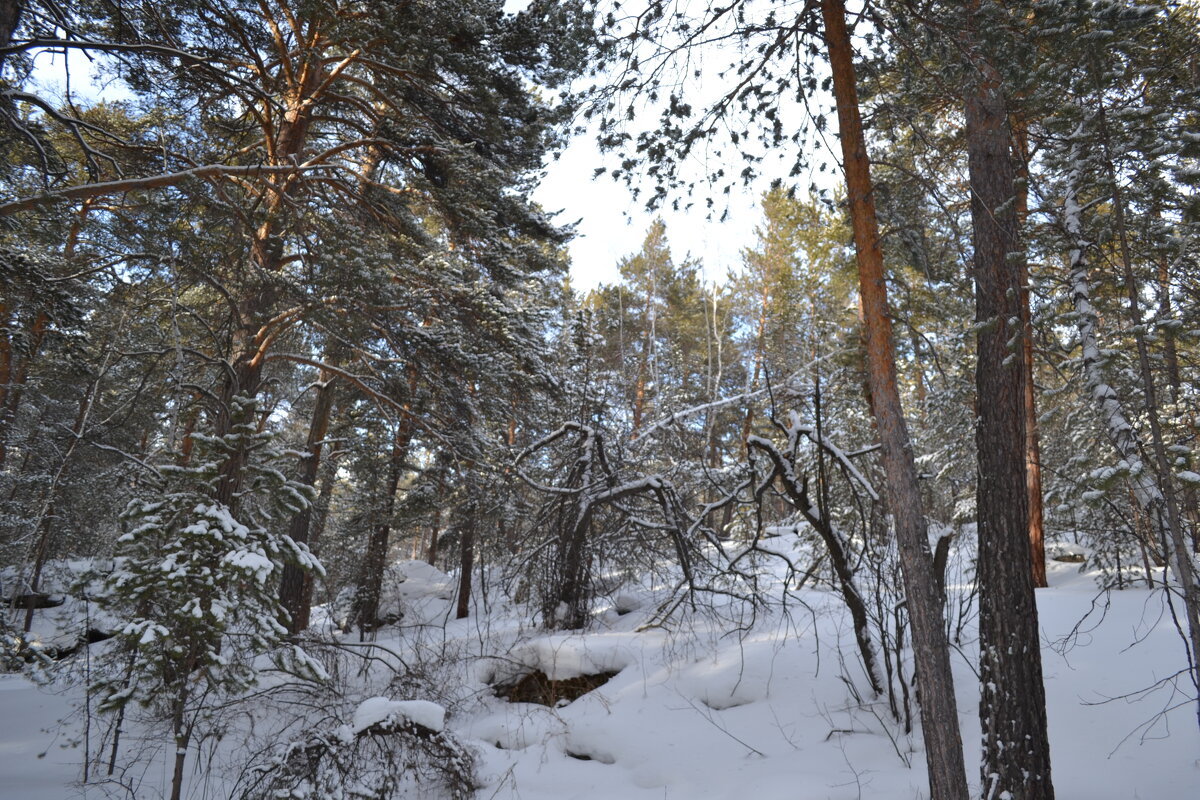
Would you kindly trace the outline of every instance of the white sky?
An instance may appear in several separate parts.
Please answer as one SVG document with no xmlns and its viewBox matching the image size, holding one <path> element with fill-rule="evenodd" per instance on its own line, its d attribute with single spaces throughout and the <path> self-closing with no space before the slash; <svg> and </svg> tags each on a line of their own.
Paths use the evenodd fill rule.
<svg viewBox="0 0 1200 800">
<path fill-rule="evenodd" d="M 586 290 L 602 282 L 611 283 L 618 279 L 617 260 L 639 250 L 648 228 L 657 215 L 664 219 L 675 262 L 680 263 L 689 255 L 701 261 L 706 280 L 723 281 L 729 269 L 741 267 L 741 249 L 752 244 L 754 227 L 759 222 L 758 198 L 770 180 L 761 181 L 752 189 L 732 192 L 728 199 L 729 213 L 726 221 L 708 220 L 704 194 L 694 197 L 694 209 L 676 212 L 666 208 L 654 214 L 646 210 L 641 200 L 634 200 L 626 184 L 613 181 L 607 174 L 592 178 L 596 167 L 613 165 L 615 158 L 601 154 L 592 138 L 586 135 L 573 138 L 558 161 L 550 163 L 545 179 L 535 192 L 533 198 L 549 211 L 562 210 L 556 221 L 561 224 L 579 221 L 576 238 L 570 243 L 572 283 L 577 290 Z"/>
</svg>

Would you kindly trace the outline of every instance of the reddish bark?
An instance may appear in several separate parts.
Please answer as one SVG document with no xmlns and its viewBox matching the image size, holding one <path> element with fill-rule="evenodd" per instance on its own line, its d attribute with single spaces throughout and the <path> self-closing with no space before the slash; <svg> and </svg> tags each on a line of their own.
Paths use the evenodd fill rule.
<svg viewBox="0 0 1200 800">
<path fill-rule="evenodd" d="M 850 37 L 846 25 L 844 0 L 825 0 L 821 3 L 839 122 L 839 132 L 856 253 L 871 404 L 883 447 L 883 465 L 887 475 L 889 507 L 893 515 L 913 636 L 914 655 L 921 688 L 922 730 L 926 747 L 931 797 L 935 800 L 961 800 L 968 796 L 964 763 L 943 613 L 944 599 L 934 570 L 913 455 L 902 410 L 897 380 L 892 326 L 869 165 L 859 106 Z"/>
<path fill-rule="evenodd" d="M 1040 450 L 1040 438 L 1035 394 L 1030 275 L 1027 261 L 1020 260 L 1022 340 L 1022 365 L 1025 383 L 1024 401 L 1026 440 L 1026 477 L 1029 513 L 1029 534 L 1032 578 L 1036 588 L 1048 587 L 1044 541 L 1044 518 Z M 1023 227 L 1028 214 L 1028 164 L 1029 158 L 1028 127 L 1023 118 L 1014 114 L 1011 121 L 1012 127 L 1017 180 L 1016 210 L 1018 225 Z"/>
</svg>

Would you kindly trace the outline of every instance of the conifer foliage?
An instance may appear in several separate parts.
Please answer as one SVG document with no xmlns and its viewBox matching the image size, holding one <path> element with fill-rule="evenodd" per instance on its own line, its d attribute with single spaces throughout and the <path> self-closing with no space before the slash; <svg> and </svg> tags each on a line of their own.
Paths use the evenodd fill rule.
<svg viewBox="0 0 1200 800">
<path fill-rule="evenodd" d="M 1200 352 L 1200 20 L 1192 4 L 1098 0 L 808 0 L 796 4 L 742 0 L 166 0 L 159 2 L 0 0 L 0 668 L 82 684 L 86 784 L 167 759 L 171 800 L 182 800 L 225 738 L 257 744 L 233 782 L 245 797 L 396 797 L 426 790 L 470 797 L 477 755 L 442 721 L 493 700 L 451 678 L 464 661 L 488 655 L 488 676 L 536 656 L 490 653 L 527 634 L 563 642 L 642 610 L 645 629 L 752 631 L 774 584 L 785 616 L 817 592 L 849 620 L 837 667 L 854 709 L 868 710 L 890 736 L 921 735 L 935 800 L 1054 797 L 1036 588 L 1056 554 L 1085 559 L 1105 589 L 1146 588 L 1174 612 L 1187 668 L 1161 682 L 1193 701 L 1200 697 L 1200 477 L 1196 449 Z M 599 134 L 593 176 L 614 178 L 655 215 L 606 283 L 580 290 L 569 277 L 572 230 L 532 199 L 541 174 L 571 134 Z M 695 252 L 664 210 L 692 209 L 717 231 L 734 187 L 769 185 L 735 264 Z M 957 702 L 979 679 L 982 770 L 968 775 Z M 45 80 L 52 55 L 83 55 L 104 87 Z M 269 698 L 268 733 L 230 720 Z M 373 680 L 404 699 L 356 697 Z M 446 634 L 471 629 L 470 647 Z"/>
</svg>

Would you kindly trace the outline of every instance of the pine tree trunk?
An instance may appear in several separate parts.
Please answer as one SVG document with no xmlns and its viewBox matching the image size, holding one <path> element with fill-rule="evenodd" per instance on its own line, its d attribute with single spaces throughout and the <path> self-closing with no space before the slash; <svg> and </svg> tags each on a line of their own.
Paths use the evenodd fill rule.
<svg viewBox="0 0 1200 800">
<path fill-rule="evenodd" d="M 914 655 L 920 686 L 922 729 L 926 749 L 932 800 L 964 800 L 968 795 L 959 723 L 944 622 L 944 599 L 935 576 L 913 455 L 902 410 L 897 380 L 893 336 L 869 164 L 859 108 L 850 37 L 846 28 L 844 0 L 824 0 L 822 7 L 826 41 L 831 65 L 859 277 L 868 377 L 873 409 L 883 448 L 883 464 L 887 477 L 889 504 L 894 521 L 913 636 Z"/>
<path fill-rule="evenodd" d="M 184 780 L 184 769 L 192 731 L 185 718 L 188 700 L 191 694 L 186 676 L 182 682 L 175 686 L 176 695 L 171 700 L 171 719 L 173 739 L 175 745 L 170 800 L 181 800 Z"/>
<path fill-rule="evenodd" d="M 767 290 L 764 289 L 760 310 L 755 341 L 754 366 L 748 391 L 753 393 L 757 388 L 764 365 L 766 344 L 765 339 L 768 304 L 769 300 Z M 741 440 L 744 448 L 753 430 L 754 408 L 752 402 L 748 402 L 741 430 Z"/>
<path fill-rule="evenodd" d="M 0 298 L 0 330 L 3 334 L 0 338 L 0 469 L 3 469 L 6 458 L 6 447 L 4 443 L 7 437 L 7 415 L 5 411 L 7 404 L 12 378 L 14 354 L 11 339 L 8 333 L 12 323 L 11 310 L 5 302 L 4 298 Z"/>
<path fill-rule="evenodd" d="M 15 360 L 11 351 L 11 344 L 6 342 L 6 351 L 3 355 L 7 374 L 5 382 L 0 390 L 0 397 L 4 398 L 0 406 L 0 470 L 4 467 L 7 458 L 8 446 L 12 426 L 16 419 L 33 363 L 36 359 L 50 322 L 49 316 L 44 311 L 38 313 L 31 324 L 28 333 L 28 343 L 25 355 Z"/>
<path fill-rule="evenodd" d="M 437 497 L 430 528 L 430 533 L 425 560 L 432 566 L 436 566 L 439 553 L 439 542 L 443 511 L 443 504 L 445 492 L 445 480 L 444 473 L 439 470 L 437 488 Z"/>
<path fill-rule="evenodd" d="M 1044 538 L 1044 519 L 1039 430 L 1033 373 L 1032 327 L 1029 300 L 1029 291 L 1027 287 L 1022 292 L 1022 368 L 1024 373 L 1025 385 L 1023 394 L 1025 421 L 1026 484 L 1029 509 L 1028 533 L 1030 550 L 1031 576 L 1035 589 L 1048 587 Z M 1021 283 L 1028 284 L 1027 269 Z"/>
<path fill-rule="evenodd" d="M 299 461 L 299 482 L 310 488 L 315 486 L 320 467 L 323 445 L 328 432 L 333 407 L 334 389 L 334 375 L 323 370 L 318 386 L 304 455 Z M 286 622 L 289 632 L 294 635 L 308 627 L 311 609 L 306 598 L 311 598 L 311 576 L 308 571 L 289 563 L 284 566 L 280 587 L 280 602 L 288 617 Z M 289 535 L 297 544 L 308 544 L 311 521 L 313 517 L 313 504 L 309 503 L 293 516 L 289 529 Z"/>
<path fill-rule="evenodd" d="M 461 527 L 460 542 L 460 578 L 456 614 L 456 619 L 462 619 L 469 616 L 472 585 L 472 574 L 474 563 L 476 517 L 473 502 L 468 508 Z"/>
<path fill-rule="evenodd" d="M 648 362 L 648 354 L 645 350 L 640 358 L 635 387 L 635 393 L 632 414 L 632 433 L 636 434 L 640 429 L 644 411 L 646 387 L 646 374 Z"/>
<path fill-rule="evenodd" d="M 234 433 L 236 429 L 254 424 L 250 415 L 251 409 L 242 404 L 257 398 L 261 382 L 262 360 L 244 348 L 235 348 L 236 355 L 228 365 L 226 377 L 220 397 L 214 434 L 218 439 Z M 214 494 L 214 500 L 230 509 L 231 514 L 237 514 L 237 499 L 242 486 L 248 452 L 244 444 L 239 444 L 226 457 L 219 468 L 217 485 Z"/>
<path fill-rule="evenodd" d="M 1159 319 L 1167 322 L 1162 327 L 1164 358 L 1173 413 L 1179 423 L 1187 423 L 1193 435 L 1195 434 L 1194 421 L 1188 420 L 1181 407 L 1181 401 L 1183 397 L 1176 331 L 1174 326 L 1168 258 L 1164 256 L 1160 259 L 1158 272 L 1159 292 Z M 1196 529 L 1200 521 L 1200 507 L 1195 486 L 1187 483 L 1182 489 L 1181 508 L 1183 518 L 1191 529 L 1192 546 L 1193 552 L 1200 552 L 1200 532 Z M 1190 462 L 1186 468 L 1191 468 Z"/>
<path fill-rule="evenodd" d="M 13 35 L 19 23 L 22 10 L 24 5 L 23 0 L 0 0 L 0 50 L 9 46 Z M 6 55 L 0 51 L 0 70 L 3 70 Z"/>
<path fill-rule="evenodd" d="M 1035 588 L 1048 587 L 1044 541 L 1044 517 L 1040 449 L 1040 440 L 1034 377 L 1033 329 L 1032 325 L 1030 276 L 1027 261 L 1020 260 L 1022 340 L 1022 366 L 1025 382 L 1024 398 L 1026 435 L 1026 475 L 1029 511 L 1029 534 L 1032 575 Z M 1028 215 L 1028 165 L 1029 161 L 1028 126 L 1021 115 L 1013 115 L 1010 120 L 1013 132 L 1014 155 L 1017 160 L 1017 184 L 1016 207 L 1018 225 L 1023 228 Z"/>
<path fill-rule="evenodd" d="M 395 497 L 404 468 L 415 427 L 411 413 L 407 413 L 398 422 L 377 522 L 369 539 L 358 594 L 355 601 L 354 619 L 362 634 L 376 630 L 379 624 L 379 608 L 382 592 L 383 578 L 386 567 L 392 516 L 395 506 Z"/>
<path fill-rule="evenodd" d="M 1022 249 L 1016 212 L 1016 177 L 1011 155 L 1007 105 L 996 69 L 981 52 L 976 30 L 968 31 L 966 48 L 974 78 L 966 91 L 966 131 L 974 246 L 974 269 L 978 334 L 977 397 L 981 399 L 976 434 L 978 467 L 977 502 L 979 544 L 977 566 L 980 609 L 980 712 L 983 736 L 982 796 L 1018 800 L 1049 800 L 1053 798 L 1044 690 L 1029 538 L 1029 487 L 1026 480 L 1025 379 L 1022 351 Z M 975 26 L 977 8 L 971 7 L 968 26 Z"/>
</svg>

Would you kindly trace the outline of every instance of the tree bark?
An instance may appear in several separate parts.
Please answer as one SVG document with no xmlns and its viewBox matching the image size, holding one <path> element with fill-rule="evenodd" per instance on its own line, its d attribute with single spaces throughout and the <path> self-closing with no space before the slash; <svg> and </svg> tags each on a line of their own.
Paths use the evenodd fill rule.
<svg viewBox="0 0 1200 800">
<path fill-rule="evenodd" d="M 8 47 L 19 23 L 24 3 L 20 0 L 0 0 L 0 49 Z M 0 51 L 0 74 L 2 72 L 6 58 L 4 53 Z"/>
<path fill-rule="evenodd" d="M 914 655 L 920 687 L 922 730 L 926 750 L 932 800 L 962 800 L 968 796 L 960 730 L 944 622 L 944 599 L 934 572 L 912 449 L 905 424 L 897 380 L 893 335 L 869 163 L 859 107 L 850 36 L 846 26 L 844 0 L 823 0 L 822 5 L 826 42 L 831 66 L 858 271 L 871 405 L 881 439 L 883 464 L 888 480 L 888 499 L 894 521 L 912 631 Z"/>
<path fill-rule="evenodd" d="M 0 354 L 3 360 L 3 369 L 7 374 L 5 382 L 0 388 L 0 460 L 0 470 L 4 467 L 7 457 L 9 438 L 18 413 L 32 365 L 39 352 L 50 322 L 50 316 L 43 311 L 37 314 L 31 324 L 28 333 L 28 346 L 23 356 L 18 359 L 13 358 L 10 342 L 6 342 L 5 352 Z"/>
<path fill-rule="evenodd" d="M 1022 262 L 1024 258 L 1016 210 L 1016 176 L 1011 154 L 1007 102 L 996 70 L 977 42 L 978 7 L 969 7 L 965 46 L 973 75 L 965 93 L 966 131 L 973 231 L 978 353 L 976 380 L 979 414 L 976 433 L 978 467 L 977 480 L 978 546 L 977 575 L 980 603 L 980 711 L 983 739 L 982 796 L 1018 800 L 1053 800 L 1049 747 L 1029 535 L 1029 488 L 1026 475 L 1025 375 L 1022 352 Z"/>
<path fill-rule="evenodd" d="M 334 375 L 323 371 L 318 386 L 304 455 L 299 463 L 300 483 L 310 488 L 315 486 L 320 466 L 324 441 L 327 435 L 332 414 L 334 394 Z M 290 634 L 296 634 L 308 627 L 311 609 L 305 598 L 311 598 L 311 573 L 290 562 L 284 566 L 280 587 L 280 602 L 287 615 L 286 625 Z M 298 544 L 308 544 L 310 527 L 313 516 L 313 506 L 311 502 L 293 516 L 289 529 L 289 536 Z"/>
<path fill-rule="evenodd" d="M 1161 423 L 1157 395 L 1141 310 L 1140 289 L 1133 272 L 1133 261 L 1125 217 L 1125 203 L 1110 147 L 1103 99 L 1098 97 L 1098 120 L 1105 165 L 1113 202 L 1113 215 L 1117 233 L 1123 280 L 1129 304 L 1129 310 L 1136 347 L 1146 415 L 1150 429 L 1152 450 L 1164 502 L 1152 517 L 1152 523 L 1162 535 L 1162 545 L 1170 567 L 1174 569 L 1179 582 L 1187 621 L 1187 637 L 1191 652 L 1191 677 L 1194 686 L 1200 691 L 1200 590 L 1194 565 L 1184 537 L 1181 518 Z M 1200 724 L 1200 699 L 1197 703 L 1197 719 Z"/>
<path fill-rule="evenodd" d="M 1171 398 L 1172 412 L 1178 423 L 1187 426 L 1194 437 L 1195 431 L 1194 419 L 1189 413 L 1185 413 L 1181 405 L 1183 398 L 1176 331 L 1174 326 L 1169 265 L 1166 256 L 1161 256 L 1159 263 L 1158 275 L 1159 291 L 1159 319 L 1166 322 L 1162 327 L 1164 358 Z M 1200 532 L 1196 529 L 1200 520 L 1200 507 L 1195 486 L 1187 483 L 1182 489 L 1181 506 L 1182 517 L 1190 529 L 1193 552 L 1200 552 Z M 1192 469 L 1189 462 L 1187 468 Z"/>
<path fill-rule="evenodd" d="M 443 512 L 443 504 L 445 492 L 445 478 L 444 467 L 439 465 L 437 483 L 437 497 L 430 528 L 430 533 L 425 560 L 432 566 L 436 566 L 439 553 L 439 543 Z"/>
<path fill-rule="evenodd" d="M 460 578 L 456 614 L 456 619 L 462 619 L 469 616 L 472 585 L 472 573 L 474 562 L 476 517 L 473 502 L 467 509 L 465 518 L 462 523 L 460 537 Z"/>
<path fill-rule="evenodd" d="M 395 506 L 395 498 L 415 428 L 411 413 L 403 416 L 398 423 L 393 446 L 378 519 L 370 537 L 363 567 L 363 575 L 356 600 L 354 617 L 362 634 L 376 630 L 379 624 L 379 605 L 382 593 L 383 577 L 386 567 L 392 516 Z"/>
<path fill-rule="evenodd" d="M 1022 366 L 1025 382 L 1024 401 L 1026 440 L 1026 479 L 1029 509 L 1029 534 L 1032 577 L 1036 589 L 1048 587 L 1044 539 L 1044 517 L 1040 449 L 1040 440 L 1034 378 L 1034 362 L 1030 275 L 1027 261 L 1020 260 L 1022 342 Z M 1016 208 L 1018 225 L 1023 228 L 1028 214 L 1028 169 L 1029 155 L 1027 122 L 1019 115 L 1012 116 L 1014 155 L 1017 159 L 1017 183 Z"/>
</svg>

